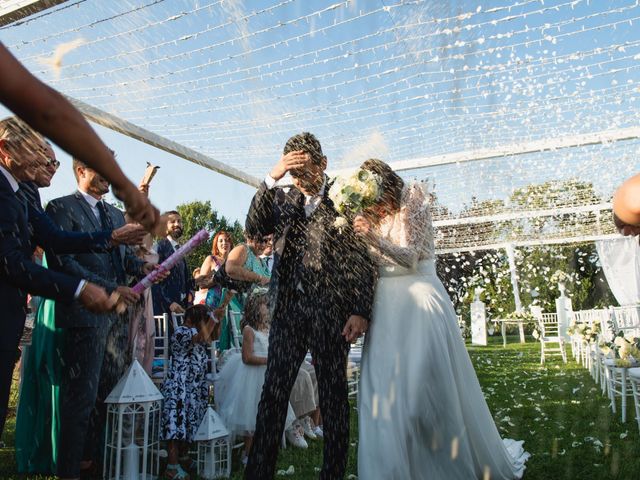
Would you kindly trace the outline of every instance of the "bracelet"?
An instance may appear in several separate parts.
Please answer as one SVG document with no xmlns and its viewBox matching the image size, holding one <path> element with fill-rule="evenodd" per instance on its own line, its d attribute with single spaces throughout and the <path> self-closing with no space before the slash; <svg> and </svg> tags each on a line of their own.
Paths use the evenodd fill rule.
<svg viewBox="0 0 640 480">
<path fill-rule="evenodd" d="M 80 297 L 86 288 L 89 282 L 88 281 L 83 279 L 83 280 L 80 281 L 83 282 L 78 292 L 77 297 Z"/>
</svg>

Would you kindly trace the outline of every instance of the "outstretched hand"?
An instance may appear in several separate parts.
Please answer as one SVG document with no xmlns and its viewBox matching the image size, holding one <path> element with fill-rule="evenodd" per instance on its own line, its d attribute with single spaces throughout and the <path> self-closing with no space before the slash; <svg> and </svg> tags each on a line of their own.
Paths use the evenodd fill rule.
<svg viewBox="0 0 640 480">
<path fill-rule="evenodd" d="M 113 192 L 116 197 L 124 202 L 126 209 L 126 213 L 135 221 L 141 223 L 149 232 L 156 226 L 160 219 L 160 215 L 158 209 L 152 205 L 147 197 L 134 186 L 131 184 L 130 188 L 120 190 L 113 187 Z"/>
<path fill-rule="evenodd" d="M 112 231 L 111 241 L 114 246 L 123 245 L 137 245 L 141 244 L 144 238 L 147 233 L 144 227 L 138 224 L 126 224 L 123 226 Z"/>
<path fill-rule="evenodd" d="M 368 320 L 361 316 L 357 315 L 351 315 L 348 320 L 342 332 L 342 334 L 347 342 L 353 343 L 363 334 L 367 331 L 369 324 Z"/>
</svg>

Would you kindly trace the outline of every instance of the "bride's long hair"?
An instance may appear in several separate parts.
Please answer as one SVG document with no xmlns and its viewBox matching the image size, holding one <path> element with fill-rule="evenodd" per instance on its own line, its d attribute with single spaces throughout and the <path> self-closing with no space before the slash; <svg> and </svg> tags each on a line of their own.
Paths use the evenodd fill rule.
<svg viewBox="0 0 640 480">
<path fill-rule="evenodd" d="M 382 191 L 381 202 L 388 204 L 391 209 L 395 211 L 399 210 L 401 204 L 402 194 L 404 186 L 404 182 L 400 176 L 386 163 L 378 159 L 371 158 L 362 163 L 360 168 L 374 173 L 380 177 L 382 181 Z"/>
</svg>

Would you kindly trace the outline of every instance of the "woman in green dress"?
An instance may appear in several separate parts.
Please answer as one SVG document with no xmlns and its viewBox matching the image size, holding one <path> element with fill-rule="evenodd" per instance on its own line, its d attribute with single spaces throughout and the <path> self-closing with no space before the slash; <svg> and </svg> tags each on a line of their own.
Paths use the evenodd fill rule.
<svg viewBox="0 0 640 480">
<path fill-rule="evenodd" d="M 234 247 L 229 254 L 225 263 L 226 272 L 231 279 L 242 282 L 246 282 L 264 286 L 268 285 L 271 275 L 268 269 L 259 257 L 265 248 L 267 240 L 260 235 L 246 235 L 246 243 Z M 240 332 L 240 322 L 244 306 L 244 293 L 235 293 L 228 303 L 227 315 L 223 322 L 219 344 L 220 351 L 224 351 L 233 345 L 233 330 L 231 326 L 231 320 L 235 323 L 235 331 Z"/>
<path fill-rule="evenodd" d="M 23 354 L 23 374 L 17 413 L 15 438 L 17 467 L 19 472 L 33 474 L 51 474 L 56 471 L 56 464 L 58 449 L 59 416 L 58 401 L 61 364 L 60 348 L 63 343 L 63 330 L 55 327 L 55 301 L 42 299 L 39 306 L 32 334 L 32 343 Z M 43 267 L 47 265 L 43 255 Z"/>
</svg>

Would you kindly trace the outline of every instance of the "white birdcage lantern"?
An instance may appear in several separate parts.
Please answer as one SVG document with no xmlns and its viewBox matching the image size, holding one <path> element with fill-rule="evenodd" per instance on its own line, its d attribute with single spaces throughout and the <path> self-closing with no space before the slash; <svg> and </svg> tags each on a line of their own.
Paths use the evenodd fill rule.
<svg viewBox="0 0 640 480">
<path fill-rule="evenodd" d="M 197 470 L 199 477 L 208 480 L 220 478 L 229 478 L 231 471 L 231 443 L 230 434 L 220 416 L 209 406 L 197 431 L 194 439 L 197 443 L 198 447 L 197 460 Z"/>
<path fill-rule="evenodd" d="M 159 438 L 161 403 L 163 396 L 138 362 L 134 360 L 130 367 L 106 399 L 107 415 L 104 457 L 103 478 L 109 480 L 153 480 L 158 478 L 159 466 Z"/>
</svg>

